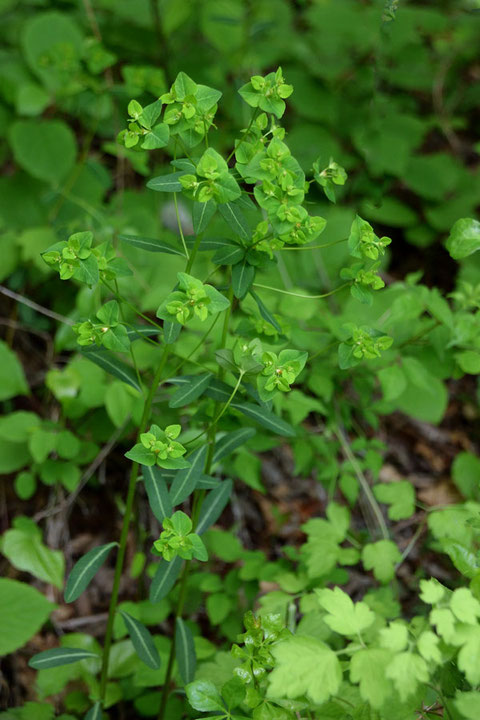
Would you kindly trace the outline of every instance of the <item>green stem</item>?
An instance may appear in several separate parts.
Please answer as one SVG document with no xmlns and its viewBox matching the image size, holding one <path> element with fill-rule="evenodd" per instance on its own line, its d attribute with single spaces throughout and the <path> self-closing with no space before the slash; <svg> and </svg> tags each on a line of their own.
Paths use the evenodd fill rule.
<svg viewBox="0 0 480 720">
<path fill-rule="evenodd" d="M 254 283 L 254 287 L 260 288 L 276 292 L 287 295 L 309 300 L 325 298 L 330 296 L 351 285 L 351 282 L 347 282 L 331 291 L 326 293 L 315 295 L 306 295 L 283 290 L 270 286 Z"/>
<path fill-rule="evenodd" d="M 140 317 L 141 317 L 147 322 L 158 329 L 163 334 L 163 327 L 141 312 L 131 303 L 119 293 L 114 290 L 103 278 L 101 282 L 109 291 L 114 297 L 125 304 L 131 309 Z"/>
<path fill-rule="evenodd" d="M 304 251 L 318 249 L 322 249 L 334 246 L 340 243 L 347 241 L 347 237 L 342 239 L 323 244 L 316 245 L 310 246 L 288 247 L 283 247 L 278 251 Z"/>
<path fill-rule="evenodd" d="M 173 196 L 176 216 L 179 233 L 181 238 L 186 258 L 189 263 L 189 255 L 185 240 L 181 221 L 179 212 L 177 196 L 177 192 L 173 192 Z M 177 144 L 175 143 L 174 155 L 174 159 L 176 160 L 177 150 Z"/>
<path fill-rule="evenodd" d="M 259 108 L 257 107 L 254 111 L 250 120 L 249 124 L 246 129 L 246 130 L 237 146 L 233 149 L 227 158 L 227 164 L 244 141 L 248 135 L 255 119 L 258 113 Z"/>
<path fill-rule="evenodd" d="M 427 328 L 425 328 L 421 331 L 399 345 L 398 350 L 406 346 L 406 345 L 411 344 L 416 342 L 423 337 L 428 334 L 442 323 L 437 319 L 434 323 Z"/>
<path fill-rule="evenodd" d="M 198 234 L 195 241 L 192 251 L 189 258 L 187 254 L 188 259 L 185 271 L 186 274 L 189 274 L 193 265 L 196 255 L 200 246 L 202 234 Z"/>
<path fill-rule="evenodd" d="M 103 651 L 100 684 L 100 699 L 103 705 L 106 692 L 110 651 L 112 641 L 114 620 L 117 607 L 120 583 L 122 575 L 131 518 L 136 485 L 139 469 L 138 463 L 133 463 L 131 468 L 125 510 L 116 561 L 113 585 L 109 608 L 108 619 Z M 138 437 L 145 431 L 150 415 L 153 398 L 168 359 L 169 348 L 166 346 L 159 364 L 157 368 L 145 402 L 142 416 L 138 432 Z"/>
</svg>

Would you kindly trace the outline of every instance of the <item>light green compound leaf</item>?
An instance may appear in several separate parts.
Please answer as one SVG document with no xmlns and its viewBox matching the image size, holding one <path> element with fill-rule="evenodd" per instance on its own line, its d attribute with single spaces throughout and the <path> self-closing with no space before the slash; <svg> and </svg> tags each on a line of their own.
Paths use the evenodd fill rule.
<svg viewBox="0 0 480 720">
<path fill-rule="evenodd" d="M 32 532 L 25 529 L 16 528 L 6 531 L 3 537 L 2 552 L 16 569 L 31 573 L 35 577 L 60 589 L 63 587 L 65 563 L 63 553 L 57 550 L 52 550 L 43 543 L 40 532 Z"/>
<path fill-rule="evenodd" d="M 401 559 L 401 555 L 396 544 L 389 540 L 381 540 L 371 544 L 367 544 L 362 551 L 362 561 L 366 570 L 372 570 L 376 579 L 383 584 L 390 582 L 393 578 L 395 574 L 395 566 Z"/>
<path fill-rule="evenodd" d="M 171 398 L 169 402 L 169 408 L 176 408 L 183 407 L 194 401 L 200 397 L 208 386 L 213 377 L 212 373 L 206 373 L 194 377 L 189 384 L 180 387 Z"/>
<path fill-rule="evenodd" d="M 480 683 L 480 627 L 477 625 L 469 629 L 468 639 L 461 649 L 458 656 L 458 667 L 464 672 L 467 679 L 471 685 L 476 686 Z"/>
<path fill-rule="evenodd" d="M 283 420 L 267 409 L 250 403 L 232 403 L 231 407 L 238 410 L 248 417 L 251 418 L 267 429 L 272 431 L 277 434 L 286 437 L 293 437 L 297 434 L 295 430 L 290 424 Z"/>
<path fill-rule="evenodd" d="M 386 677 L 392 680 L 396 689 L 399 694 L 402 701 L 407 700 L 409 696 L 414 694 L 419 683 L 429 681 L 428 667 L 424 659 L 418 655 L 408 652 L 402 652 L 396 656 L 387 666 L 385 670 Z"/>
<path fill-rule="evenodd" d="M 193 222 L 193 227 L 195 235 L 198 235 L 205 230 L 216 212 L 217 207 L 214 201 L 211 200 L 205 203 L 195 202 L 193 206 L 192 218 Z"/>
<path fill-rule="evenodd" d="M 233 488 L 233 484 L 231 480 L 225 480 L 216 488 L 209 492 L 202 505 L 197 526 L 195 532 L 200 535 L 213 525 L 220 516 L 227 504 Z"/>
<path fill-rule="evenodd" d="M 384 399 L 387 401 L 393 400 L 403 393 L 407 386 L 407 380 L 403 371 L 402 368 L 397 365 L 393 365 L 382 369 L 378 372 L 378 376 L 380 383 Z"/>
<path fill-rule="evenodd" d="M 161 524 L 164 518 L 172 515 L 173 509 L 165 479 L 157 466 L 144 466 L 142 471 L 144 480 L 144 483 L 148 498 L 150 507 L 154 515 Z"/>
<path fill-rule="evenodd" d="M 66 585 L 64 596 L 65 602 L 69 603 L 75 601 L 85 590 L 99 569 L 105 561 L 110 551 L 113 547 L 119 544 L 115 542 L 110 543 L 94 548 L 87 553 L 76 563 L 69 576 Z"/>
<path fill-rule="evenodd" d="M 324 643 L 312 637 L 298 636 L 292 637 L 273 646 L 272 653 L 275 659 L 275 666 L 269 676 L 269 683 L 267 696 L 273 698 L 288 698 L 292 699 L 306 695 L 316 704 L 321 704 L 327 701 L 330 696 L 337 693 L 342 680 L 342 672 L 339 660 L 334 652 Z"/>
<path fill-rule="evenodd" d="M 385 677 L 384 670 L 386 666 L 391 659 L 391 652 L 385 649 L 377 648 L 369 648 L 364 650 L 360 650 L 352 656 L 350 667 L 350 678 L 353 683 L 359 683 L 361 697 L 368 702 L 375 708 L 380 708 L 388 698 L 392 691 L 392 686 L 390 681 Z"/>
<path fill-rule="evenodd" d="M 378 501 L 389 505 L 388 516 L 391 520 L 398 520 L 411 517 L 415 511 L 415 491 L 413 485 L 407 481 L 398 481 L 394 482 L 375 485 L 373 489 L 375 497 Z"/>
<path fill-rule="evenodd" d="M 333 590 L 327 589 L 315 590 L 320 604 L 327 613 L 324 619 L 325 623 L 334 631 L 343 635 L 350 636 L 356 635 L 369 627 L 375 621 L 375 615 L 364 602 L 360 602 L 354 603 L 348 595 L 337 586 Z"/>
<path fill-rule="evenodd" d="M 219 205 L 219 210 L 222 216 L 232 231 L 244 241 L 247 242 L 251 239 L 251 231 L 243 212 L 236 202 L 228 202 Z"/>
<path fill-rule="evenodd" d="M 189 457 L 190 466 L 178 472 L 175 477 L 170 489 L 170 496 L 171 502 L 174 507 L 184 501 L 196 488 L 198 480 L 203 473 L 207 452 L 206 445 L 193 452 Z"/>
<path fill-rule="evenodd" d="M 100 659 L 100 657 L 97 653 L 77 648 L 69 648 L 63 647 L 44 651 L 33 656 L 28 663 L 30 667 L 38 670 L 51 668 L 71 664 L 81 660 L 93 658 Z"/>
<path fill-rule="evenodd" d="M 480 693 L 477 691 L 463 692 L 457 691 L 454 703 L 457 709 L 466 720 L 478 720 L 480 717 Z"/>
<path fill-rule="evenodd" d="M 452 594 L 450 600 L 450 608 L 454 614 L 461 622 L 476 625 L 478 616 L 480 618 L 480 603 L 473 595 L 470 589 L 464 587 L 455 589 Z"/>
<path fill-rule="evenodd" d="M 185 685 L 192 682 L 195 674 L 196 664 L 196 657 L 193 637 L 190 629 L 179 616 L 176 620 L 175 647 L 176 657 L 181 678 Z"/>
<path fill-rule="evenodd" d="M 135 388 L 136 390 L 141 391 L 135 372 L 129 365 L 118 359 L 115 354 L 103 348 L 97 347 L 82 348 L 82 354 L 87 358 L 110 374 Z"/>
<path fill-rule="evenodd" d="M 129 635 L 138 657 L 149 667 L 157 670 L 160 666 L 160 658 L 152 637 L 150 633 L 143 624 L 124 611 L 119 611 L 125 623 Z"/>
<path fill-rule="evenodd" d="M 175 557 L 172 561 L 168 562 L 164 560 L 160 563 L 152 582 L 149 595 L 150 602 L 156 603 L 163 599 L 171 590 L 180 574 L 183 562 L 180 557 Z"/>
<path fill-rule="evenodd" d="M 119 239 L 126 243 L 143 250 L 150 252 L 161 253 L 184 256 L 184 253 L 176 248 L 161 240 L 147 237 L 124 234 L 119 234 Z"/>
<path fill-rule="evenodd" d="M 467 257 L 480 249 L 480 222 L 471 218 L 463 218 L 456 221 L 453 226 L 446 244 L 447 249 L 452 257 L 457 260 Z"/>
<path fill-rule="evenodd" d="M 29 390 L 22 367 L 15 352 L 9 348 L 6 342 L 0 340 L 0 401 L 6 400 L 16 396 L 28 394 Z"/>
<path fill-rule="evenodd" d="M 76 146 L 75 137 L 70 127 L 60 120 L 18 120 L 11 126 L 9 136 L 16 162 L 31 175 L 36 178 L 57 185 L 64 179 L 74 166 L 76 154 Z"/>
<path fill-rule="evenodd" d="M 54 606 L 37 590 L 22 582 L 6 578 L 0 578 L 0 656 L 6 655 L 23 646 L 31 637 L 37 633 L 47 619 Z"/>
</svg>

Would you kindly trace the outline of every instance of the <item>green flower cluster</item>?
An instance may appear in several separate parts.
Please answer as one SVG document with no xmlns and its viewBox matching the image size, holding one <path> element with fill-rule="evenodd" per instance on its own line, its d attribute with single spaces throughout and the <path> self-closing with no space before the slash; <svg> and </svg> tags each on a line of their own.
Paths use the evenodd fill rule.
<svg viewBox="0 0 480 720">
<path fill-rule="evenodd" d="M 251 106 L 273 114 L 280 119 L 283 115 L 286 107 L 284 100 L 292 94 L 293 90 L 293 86 L 286 84 L 283 77 L 282 69 L 278 68 L 276 72 L 272 72 L 264 77 L 260 76 L 253 76 L 250 81 L 240 88 L 239 93 L 246 102 Z"/>
<path fill-rule="evenodd" d="M 129 149 L 136 147 L 142 141 L 140 148 L 147 150 L 152 150 L 162 148 L 168 144 L 170 133 L 168 124 L 164 123 L 156 123 L 162 111 L 162 102 L 158 100 L 144 108 L 137 100 L 130 100 L 128 107 L 128 113 L 131 119 L 128 122 L 128 129 L 121 131 L 116 140 Z"/>
<path fill-rule="evenodd" d="M 353 324 L 349 324 L 344 327 L 349 333 L 349 338 L 340 344 L 338 352 L 339 356 L 339 368 L 346 369 L 358 364 L 362 359 L 374 359 L 381 356 L 381 352 L 389 348 L 393 342 L 393 338 L 384 334 L 380 331 L 365 326 L 359 327 Z"/>
<path fill-rule="evenodd" d="M 308 353 L 299 351 L 286 349 L 277 354 L 269 351 L 263 353 L 261 358 L 264 368 L 257 381 L 257 386 L 262 400 L 268 400 L 272 398 L 277 391 L 290 392 L 290 386 L 296 379 L 303 369 L 308 357 Z"/>
<path fill-rule="evenodd" d="M 199 202 L 206 202 L 213 200 L 219 203 L 225 203 L 230 202 L 240 197 L 241 191 L 237 183 L 230 173 L 226 162 L 219 153 L 212 148 L 208 148 L 203 154 L 196 167 L 196 175 L 188 174 L 181 176 L 179 180 L 187 196 Z"/>
<path fill-rule="evenodd" d="M 180 72 L 168 93 L 163 94 L 159 99 L 163 104 L 168 106 L 164 113 L 164 122 L 169 126 L 171 135 L 179 134 L 182 140 L 187 142 L 189 147 L 193 147 L 201 141 L 213 123 L 217 108 L 217 103 L 223 93 L 210 87 L 195 83 L 186 73 Z"/>
<path fill-rule="evenodd" d="M 208 561 L 208 554 L 206 548 L 200 536 L 192 532 L 193 525 L 191 520 L 186 514 L 181 511 L 177 511 L 170 517 L 163 520 L 163 530 L 159 539 L 154 542 L 153 546 L 155 554 L 161 555 L 165 560 L 170 561 L 177 557 L 187 560 L 194 558 L 201 561 Z"/>
<path fill-rule="evenodd" d="M 190 466 L 188 462 L 182 457 L 186 452 L 186 448 L 176 440 L 181 431 L 181 426 L 177 424 L 168 426 L 163 430 L 158 426 L 153 424 L 148 432 L 140 434 L 140 442 L 124 455 L 136 463 L 148 466 L 157 466 L 167 469 L 182 469 Z"/>
<path fill-rule="evenodd" d="M 209 315 L 213 315 L 226 309 L 229 305 L 228 299 L 211 285 L 204 284 L 196 278 L 180 271 L 177 276 L 180 289 L 170 293 L 157 310 L 157 317 L 167 321 L 180 323 L 182 325 L 195 316 L 202 321 L 206 320 Z"/>
<path fill-rule="evenodd" d="M 120 324 L 119 319 L 119 306 L 117 302 L 113 300 L 102 306 L 96 314 L 96 317 L 99 322 L 88 320 L 84 322 L 75 324 L 72 329 L 77 335 L 77 343 L 82 346 L 87 346 L 95 344 L 99 346 L 102 345 L 111 350 L 121 352 L 129 352 L 130 344 L 127 331 L 124 325 Z"/>
<path fill-rule="evenodd" d="M 326 196 L 331 202 L 335 203 L 336 201 L 334 186 L 344 186 L 348 176 L 344 168 L 337 163 L 332 159 L 330 159 L 329 164 L 326 168 L 320 169 L 320 157 L 313 165 L 313 172 L 315 181 L 322 187 Z"/>
<path fill-rule="evenodd" d="M 231 652 L 233 657 L 243 661 L 241 665 L 234 669 L 235 674 L 242 679 L 244 683 L 251 686 L 250 690 L 247 694 L 247 704 L 251 707 L 256 707 L 263 698 L 256 689 L 257 685 L 266 675 L 267 671 L 273 667 L 275 663 L 271 651 L 272 645 L 281 639 L 290 635 L 289 631 L 285 629 L 282 617 L 278 614 L 268 614 L 257 617 L 250 611 L 244 615 L 244 623 L 246 632 L 238 636 L 238 641 L 243 645 L 233 644 Z"/>
<path fill-rule="evenodd" d="M 57 270 L 62 280 L 74 279 L 92 286 L 96 284 L 100 278 L 108 281 L 118 277 L 124 277 L 132 274 L 124 259 L 118 257 L 109 240 L 98 246 L 92 248 L 93 234 L 89 231 L 72 234 L 67 241 L 61 241 L 49 247 L 42 255 L 43 260 L 51 267 Z"/>
</svg>

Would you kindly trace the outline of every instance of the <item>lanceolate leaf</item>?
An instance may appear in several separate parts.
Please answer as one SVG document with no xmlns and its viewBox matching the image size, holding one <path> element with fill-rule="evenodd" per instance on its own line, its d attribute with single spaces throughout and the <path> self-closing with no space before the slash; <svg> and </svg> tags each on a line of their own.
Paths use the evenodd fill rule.
<svg viewBox="0 0 480 720">
<path fill-rule="evenodd" d="M 182 327 L 179 323 L 164 321 L 163 325 L 164 335 L 164 344 L 173 344 L 178 338 L 182 329 Z"/>
<path fill-rule="evenodd" d="M 158 669 L 160 666 L 160 658 L 152 637 L 150 633 L 143 624 L 124 611 L 120 611 L 129 635 L 136 652 L 140 659 L 148 666 L 153 669 Z"/>
<path fill-rule="evenodd" d="M 213 376 L 211 373 L 206 373 L 194 377 L 191 382 L 181 387 L 174 393 L 169 402 L 169 408 L 178 408 L 187 405 L 200 397 L 208 386 Z"/>
<path fill-rule="evenodd" d="M 236 409 L 254 420 L 267 429 L 271 430 L 279 435 L 287 437 L 292 437 L 296 435 L 295 430 L 290 424 L 279 418 L 270 411 L 265 408 L 249 403 L 232 403 L 231 407 Z"/>
<path fill-rule="evenodd" d="M 219 205 L 219 209 L 224 219 L 234 233 L 245 241 L 249 241 L 251 238 L 251 230 L 242 211 L 235 202 L 230 202 Z"/>
<path fill-rule="evenodd" d="M 279 324 L 275 318 L 266 307 L 256 293 L 252 290 L 250 290 L 250 294 L 253 298 L 257 304 L 260 313 L 264 320 L 273 326 L 278 332 L 282 331 Z"/>
<path fill-rule="evenodd" d="M 194 643 L 190 629 L 181 618 L 176 618 L 175 646 L 176 656 L 180 675 L 185 685 L 193 681 L 196 667 L 196 659 Z"/>
<path fill-rule="evenodd" d="M 212 261 L 217 265 L 234 265 L 242 260 L 245 255 L 245 249 L 239 245 L 232 243 L 232 244 L 218 249 L 212 258 Z"/>
<path fill-rule="evenodd" d="M 238 447 L 242 446 L 245 442 L 256 434 L 256 431 L 252 428 L 242 428 L 239 430 L 231 432 L 222 437 L 216 444 L 212 460 L 212 464 L 216 463 L 222 458 L 230 454 Z"/>
<path fill-rule="evenodd" d="M 175 557 L 172 561 L 168 562 L 164 560 L 161 562 L 151 584 L 149 596 L 150 602 L 155 603 L 163 599 L 170 591 L 173 587 L 180 573 L 182 566 L 182 559 L 179 557 Z"/>
<path fill-rule="evenodd" d="M 98 347 L 86 347 L 82 349 L 82 353 L 90 360 L 112 375 L 135 388 L 136 390 L 141 391 L 138 381 L 133 368 L 118 359 L 116 355 L 108 350 Z"/>
<path fill-rule="evenodd" d="M 196 489 L 209 489 L 207 490 L 213 489 L 219 486 L 223 482 L 219 479 L 208 475 L 201 475 L 197 482 L 197 486 Z"/>
<path fill-rule="evenodd" d="M 192 215 L 194 232 L 197 235 L 201 233 L 205 230 L 216 211 L 216 203 L 211 200 L 205 203 L 195 202 L 193 206 L 193 211 Z"/>
<path fill-rule="evenodd" d="M 189 467 L 179 471 L 175 477 L 170 490 L 170 497 L 173 507 L 184 501 L 196 488 L 198 479 L 203 473 L 207 450 L 206 446 L 203 446 L 190 455 L 189 460 L 191 464 Z"/>
<path fill-rule="evenodd" d="M 84 719 L 85 720 L 102 720 L 102 707 L 100 702 L 97 702 L 88 712 Z"/>
<path fill-rule="evenodd" d="M 45 669 L 74 663 L 84 659 L 96 658 L 101 659 L 98 654 L 86 650 L 75 648 L 62 648 L 64 647 L 47 650 L 39 653 L 32 657 L 29 662 L 29 666 L 35 669 Z"/>
<path fill-rule="evenodd" d="M 163 253 L 184 256 L 183 252 L 163 241 L 156 239 L 140 236 L 123 234 L 119 235 L 119 239 L 133 246 L 150 252 Z"/>
<path fill-rule="evenodd" d="M 159 522 L 162 522 L 165 517 L 170 517 L 173 511 L 168 489 L 164 478 L 158 467 L 154 466 L 153 467 L 145 466 L 142 469 L 145 487 L 149 501 L 150 508 Z"/>
<path fill-rule="evenodd" d="M 249 290 L 255 277 L 255 268 L 244 261 L 234 266 L 232 270 L 232 283 L 235 296 L 239 299 L 243 299 Z"/>
<path fill-rule="evenodd" d="M 202 505 L 199 520 L 195 532 L 200 535 L 213 525 L 220 516 L 228 502 L 232 491 L 233 484 L 231 480 L 225 480 L 216 488 L 209 492 Z"/>
<path fill-rule="evenodd" d="M 178 179 L 186 173 L 183 170 L 178 172 L 164 175 L 153 178 L 147 183 L 147 187 L 156 191 L 165 192 L 180 192 L 183 188 Z"/>
<path fill-rule="evenodd" d="M 88 552 L 76 563 L 69 576 L 66 585 L 64 596 L 65 602 L 69 603 L 74 601 L 82 594 L 106 559 L 111 549 L 119 543 L 114 542 L 94 548 Z"/>
</svg>

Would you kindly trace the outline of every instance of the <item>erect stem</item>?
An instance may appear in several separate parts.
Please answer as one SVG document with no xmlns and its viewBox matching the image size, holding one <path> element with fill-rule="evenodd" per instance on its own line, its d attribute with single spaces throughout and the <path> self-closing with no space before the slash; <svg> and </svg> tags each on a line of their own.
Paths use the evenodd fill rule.
<svg viewBox="0 0 480 720">
<path fill-rule="evenodd" d="M 274 287 L 256 283 L 255 282 L 253 286 L 287 295 L 310 300 L 319 299 L 331 296 L 332 295 L 351 285 L 351 282 L 347 282 L 329 292 L 321 294 L 315 295 L 309 295 L 301 294 L 284 290 Z"/>
<path fill-rule="evenodd" d="M 109 657 L 112 640 L 114 619 L 117 607 L 120 583 L 122 575 L 127 542 L 132 513 L 136 484 L 139 471 L 139 464 L 134 462 L 131 468 L 124 515 L 116 561 L 113 585 L 108 615 L 108 619 L 103 652 L 100 685 L 100 699 L 103 705 L 105 697 L 108 675 Z M 150 415 L 153 398 L 168 359 L 169 347 L 165 346 L 163 354 L 156 371 L 146 399 L 138 432 L 138 437 L 145 431 Z"/>
</svg>

